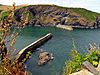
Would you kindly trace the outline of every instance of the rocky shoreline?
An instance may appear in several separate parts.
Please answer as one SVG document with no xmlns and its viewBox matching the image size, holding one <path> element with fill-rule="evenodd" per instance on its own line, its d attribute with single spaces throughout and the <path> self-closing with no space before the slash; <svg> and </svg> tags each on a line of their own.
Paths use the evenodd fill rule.
<svg viewBox="0 0 100 75">
<path fill-rule="evenodd" d="M 38 66 L 40 66 L 44 65 L 49 62 L 49 61 L 54 59 L 54 57 L 52 53 L 46 52 L 42 52 L 40 53 L 38 58 L 39 58 L 38 62 Z"/>
</svg>

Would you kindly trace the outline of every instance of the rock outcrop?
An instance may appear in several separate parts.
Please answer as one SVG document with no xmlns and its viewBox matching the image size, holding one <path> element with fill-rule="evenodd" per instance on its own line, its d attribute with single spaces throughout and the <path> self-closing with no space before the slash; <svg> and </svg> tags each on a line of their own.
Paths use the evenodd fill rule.
<svg viewBox="0 0 100 75">
<path fill-rule="evenodd" d="M 81 69 L 83 70 L 70 74 L 71 75 L 95 75 L 86 69 Z M 98 75 L 100 75 L 100 63 L 96 69 L 98 72 L 98 74 L 95 74 Z"/>
<path fill-rule="evenodd" d="M 39 56 L 38 66 L 39 65 L 40 66 L 45 64 L 49 61 L 54 59 L 53 54 L 48 52 L 41 52 Z"/>
</svg>

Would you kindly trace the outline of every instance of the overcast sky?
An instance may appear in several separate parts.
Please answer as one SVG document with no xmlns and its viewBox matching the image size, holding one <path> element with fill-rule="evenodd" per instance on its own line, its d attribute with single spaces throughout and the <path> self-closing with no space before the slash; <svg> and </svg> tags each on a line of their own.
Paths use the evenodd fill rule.
<svg viewBox="0 0 100 75">
<path fill-rule="evenodd" d="M 10 5 L 14 2 L 17 4 L 15 5 L 26 4 L 53 4 L 66 7 L 79 7 L 88 9 L 93 11 L 98 12 L 100 13 L 100 0 L 0 0 L 0 4 Z"/>
</svg>

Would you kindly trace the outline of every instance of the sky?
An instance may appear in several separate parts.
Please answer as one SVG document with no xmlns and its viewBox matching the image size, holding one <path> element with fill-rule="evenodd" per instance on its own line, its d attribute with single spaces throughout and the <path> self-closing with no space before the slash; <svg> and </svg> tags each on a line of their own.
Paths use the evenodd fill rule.
<svg viewBox="0 0 100 75">
<path fill-rule="evenodd" d="M 15 1 L 16 5 L 27 4 L 33 4 L 31 5 L 36 4 L 52 4 L 66 7 L 76 7 L 85 8 L 92 11 L 97 12 L 99 12 L 100 14 L 100 0 L 0 0 L 0 4 L 8 5 L 12 5 L 13 1 L 14 3 Z"/>
</svg>

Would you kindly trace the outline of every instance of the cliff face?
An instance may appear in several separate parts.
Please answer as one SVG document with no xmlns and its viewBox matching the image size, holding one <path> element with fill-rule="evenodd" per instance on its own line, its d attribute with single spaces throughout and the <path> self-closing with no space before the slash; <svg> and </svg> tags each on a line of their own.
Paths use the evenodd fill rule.
<svg viewBox="0 0 100 75">
<path fill-rule="evenodd" d="M 32 5 L 24 7 L 23 7 L 19 9 L 16 10 L 15 13 L 16 20 L 20 22 L 22 19 L 24 23 L 25 21 L 27 25 L 38 25 L 45 26 L 43 25 L 48 26 L 48 25 L 52 26 L 59 25 L 57 24 L 64 25 L 79 26 L 91 27 L 96 26 L 96 27 L 100 25 L 100 20 L 99 18 L 100 14 L 98 13 L 92 12 L 85 9 L 79 8 L 69 8 L 61 7 L 54 5 Z"/>
</svg>

